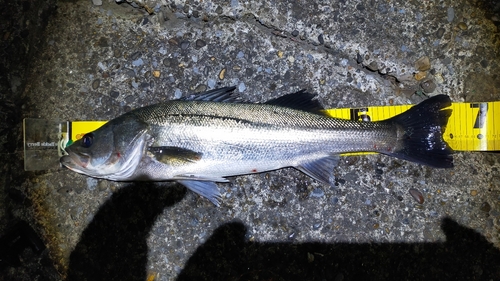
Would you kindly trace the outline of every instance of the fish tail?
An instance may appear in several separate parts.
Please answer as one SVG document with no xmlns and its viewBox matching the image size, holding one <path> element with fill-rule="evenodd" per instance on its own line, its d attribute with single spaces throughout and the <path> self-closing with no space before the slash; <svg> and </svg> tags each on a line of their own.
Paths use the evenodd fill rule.
<svg viewBox="0 0 500 281">
<path fill-rule="evenodd" d="M 453 159 L 452 155 L 453 151 L 443 138 L 443 133 L 453 110 L 444 108 L 448 107 L 452 104 L 448 95 L 438 95 L 428 99 L 400 114 L 382 122 L 390 122 L 398 127 L 398 143 L 394 151 L 386 154 L 399 158 L 418 163 L 438 168 L 449 168 L 453 167 Z"/>
</svg>

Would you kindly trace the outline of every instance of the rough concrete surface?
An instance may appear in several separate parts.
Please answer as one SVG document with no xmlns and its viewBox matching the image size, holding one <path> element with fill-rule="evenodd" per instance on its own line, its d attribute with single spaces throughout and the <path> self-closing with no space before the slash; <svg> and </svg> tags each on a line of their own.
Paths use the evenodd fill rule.
<svg viewBox="0 0 500 281">
<path fill-rule="evenodd" d="M 8 208 L 2 211 L 2 228 L 7 229 L 7 219 L 22 219 L 30 222 L 45 243 L 48 255 L 59 275 L 35 270 L 38 280 L 57 278 L 72 280 L 195 280 L 290 280 L 296 277 L 305 280 L 408 280 L 451 279 L 500 280 L 500 156 L 496 153 L 456 152 L 454 169 L 435 169 L 380 155 L 345 157 L 334 171 L 336 185 L 326 186 L 291 168 L 259 174 L 229 178 L 231 183 L 219 184 L 224 200 L 219 208 L 177 184 L 120 183 L 90 178 L 62 169 L 37 172 L 23 172 L 20 165 L 4 167 L 2 198 Z M 416 103 L 428 96 L 447 93 L 455 102 L 500 100 L 499 55 L 499 5 L 494 1 L 320 1 L 164 1 L 86 1 L 58 1 L 45 30 L 33 45 L 37 47 L 23 75 L 9 75 L 8 82 L 18 104 L 9 140 L 18 142 L 18 146 L 5 148 L 9 159 L 22 164 L 21 127 L 18 116 L 62 120 L 108 120 L 135 108 L 222 86 L 236 86 L 241 98 L 259 103 L 303 88 L 315 93 L 326 108 Z M 4 271 L 9 280 L 35 280 L 17 267 Z M 423 204 L 416 201 L 408 191 L 412 188 L 418 190 L 424 198 Z"/>
</svg>

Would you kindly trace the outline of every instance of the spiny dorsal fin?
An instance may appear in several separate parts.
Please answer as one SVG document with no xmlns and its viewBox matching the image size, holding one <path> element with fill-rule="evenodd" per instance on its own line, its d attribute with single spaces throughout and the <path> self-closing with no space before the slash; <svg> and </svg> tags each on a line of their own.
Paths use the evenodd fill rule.
<svg viewBox="0 0 500 281">
<path fill-rule="evenodd" d="M 265 102 L 265 104 L 280 106 L 309 112 L 317 114 L 323 115 L 322 110 L 324 109 L 318 100 L 314 99 L 316 95 L 309 93 L 304 90 L 300 90 L 300 91 L 282 96 Z"/>
<path fill-rule="evenodd" d="M 192 101 L 201 101 L 224 102 L 236 102 L 238 98 L 233 92 L 236 87 L 232 86 L 234 87 L 226 87 L 215 89 L 208 91 L 200 93 L 190 95 L 190 96 L 183 98 L 179 99 L 181 100 Z"/>
</svg>

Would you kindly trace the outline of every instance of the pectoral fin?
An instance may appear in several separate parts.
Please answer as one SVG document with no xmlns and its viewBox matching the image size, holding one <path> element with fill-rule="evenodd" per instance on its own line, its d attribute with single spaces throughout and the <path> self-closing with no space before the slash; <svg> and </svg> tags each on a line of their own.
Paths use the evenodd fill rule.
<svg viewBox="0 0 500 281">
<path fill-rule="evenodd" d="M 209 181 L 205 181 L 191 180 L 182 179 L 177 181 L 179 183 L 187 187 L 187 188 L 203 197 L 207 198 L 211 202 L 218 207 L 220 206 L 220 201 L 222 200 L 220 192 L 217 186 L 214 182 Z"/>
<path fill-rule="evenodd" d="M 177 166 L 185 164 L 199 161 L 202 157 L 202 153 L 178 147 L 163 146 L 161 147 L 148 147 L 148 154 L 152 155 L 156 160 L 165 164 L 172 166 Z"/>
<path fill-rule="evenodd" d="M 297 166 L 296 168 L 311 177 L 326 184 L 331 185 L 331 181 L 332 173 L 333 169 L 337 166 L 339 159 L 338 155 L 332 155 L 330 156 L 310 161 L 306 161 Z"/>
</svg>

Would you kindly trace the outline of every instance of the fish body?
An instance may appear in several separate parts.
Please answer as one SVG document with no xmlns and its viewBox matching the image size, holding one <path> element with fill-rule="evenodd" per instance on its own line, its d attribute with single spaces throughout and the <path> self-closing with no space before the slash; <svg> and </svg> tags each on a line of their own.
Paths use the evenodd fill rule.
<svg viewBox="0 0 500 281">
<path fill-rule="evenodd" d="M 436 167 L 453 167 L 451 150 L 441 136 L 451 112 L 449 109 L 443 109 L 451 104 L 449 97 L 442 95 L 431 98 L 413 107 L 405 113 L 384 121 L 374 122 L 364 122 L 331 118 L 321 113 L 319 103 L 313 100 L 314 96 L 303 91 L 281 97 L 262 104 L 235 102 L 230 94 L 234 88 L 224 88 L 206 92 L 191 100 L 176 100 L 135 109 L 116 118 L 66 148 L 68 155 L 61 158 L 61 163 L 73 171 L 94 177 L 118 181 L 177 181 L 218 205 L 220 201 L 220 194 L 214 182 L 227 182 L 226 177 L 263 172 L 288 167 L 294 167 L 322 182 L 329 184 L 339 153 L 372 151 Z"/>
</svg>

